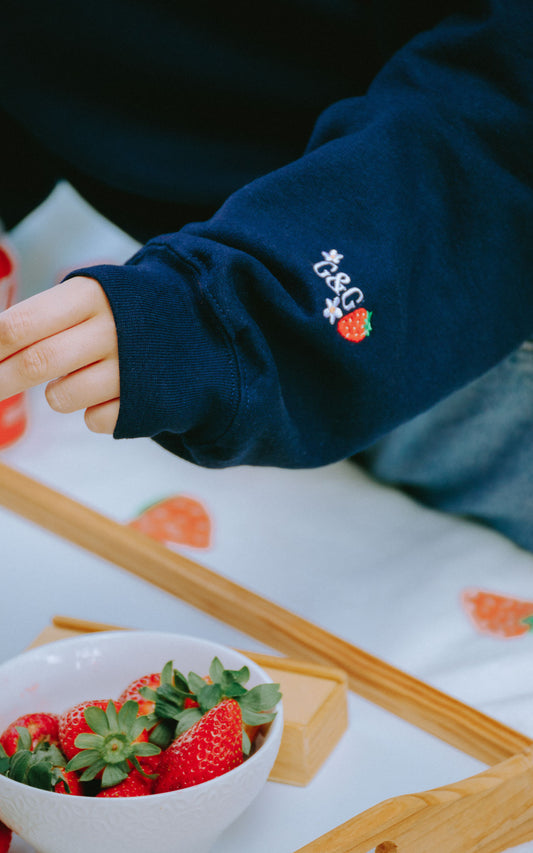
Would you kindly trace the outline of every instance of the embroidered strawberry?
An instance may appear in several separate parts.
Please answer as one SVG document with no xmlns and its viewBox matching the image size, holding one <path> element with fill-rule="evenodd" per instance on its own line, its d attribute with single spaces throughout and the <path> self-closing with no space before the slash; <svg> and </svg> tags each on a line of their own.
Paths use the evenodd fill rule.
<svg viewBox="0 0 533 853">
<path fill-rule="evenodd" d="M 12 755 L 15 752 L 19 738 L 19 728 L 23 728 L 27 730 L 31 737 L 31 750 L 35 749 L 38 744 L 45 742 L 50 743 L 59 744 L 58 728 L 58 718 L 55 714 L 41 713 L 30 713 L 32 714 L 23 715 L 14 720 L 4 731 L 0 737 L 0 744 L 3 748 L 8 756 Z"/>
<path fill-rule="evenodd" d="M 11 844 L 12 836 L 12 830 L 0 821 L 0 853 L 8 853 Z"/>
<path fill-rule="evenodd" d="M 372 329 L 371 322 L 372 313 L 365 308 L 360 307 L 341 318 L 337 325 L 337 330 L 342 337 L 351 342 L 362 342 L 369 334 Z"/>
<path fill-rule="evenodd" d="M 148 506 L 134 521 L 130 522 L 130 526 L 161 542 L 178 544 L 201 548 L 209 548 L 211 531 L 211 522 L 208 513 L 200 502 L 187 496 L 175 495 Z"/>
<path fill-rule="evenodd" d="M 60 717 L 60 735 L 62 746 L 65 741 L 64 751 L 68 750 L 72 755 L 72 749 L 77 750 L 66 766 L 67 771 L 83 771 L 80 777 L 81 782 L 88 782 L 100 778 L 102 787 L 111 787 L 118 784 L 127 778 L 133 767 L 142 775 L 147 775 L 138 759 L 160 754 L 160 747 L 148 742 L 148 733 L 146 729 L 146 717 L 138 716 L 138 704 L 130 700 L 121 706 L 111 700 L 104 704 L 100 701 L 91 703 L 82 703 Z"/>
<path fill-rule="evenodd" d="M 250 677 L 250 670 L 245 666 L 238 670 L 227 670 L 216 656 L 211 663 L 208 674 L 203 676 L 190 672 L 187 677 L 174 668 L 171 661 L 166 664 L 161 674 L 161 685 L 154 690 L 145 686 L 140 688 L 141 697 L 154 701 L 154 712 L 148 716 L 147 726 L 153 725 L 150 734 L 150 740 L 164 748 L 175 738 L 193 725 L 206 713 L 226 699 L 234 699 L 240 707 L 242 723 L 242 748 L 245 754 L 249 753 L 259 730 L 275 717 L 273 709 L 280 700 L 279 684 L 261 684 L 249 689 L 245 686 Z"/>
<path fill-rule="evenodd" d="M 146 778 L 135 770 L 132 770 L 125 780 L 113 786 L 102 789 L 96 796 L 99 798 L 112 798 L 123 797 L 144 796 L 152 793 L 153 784 L 152 780 Z"/>
<path fill-rule="evenodd" d="M 526 634 L 533 629 L 533 601 L 507 596 L 479 589 L 474 588 L 463 591 L 461 598 L 462 603 L 467 613 L 478 630 L 483 633 L 502 638 L 513 638 Z"/>
<path fill-rule="evenodd" d="M 193 786 L 217 777 L 239 766 L 244 760 L 242 748 L 242 719 L 239 704 L 233 699 L 226 699 L 206 713 L 189 729 L 178 737 L 167 749 L 161 759 L 159 767 L 159 777 L 154 786 L 154 793 L 161 793 Z"/>
</svg>

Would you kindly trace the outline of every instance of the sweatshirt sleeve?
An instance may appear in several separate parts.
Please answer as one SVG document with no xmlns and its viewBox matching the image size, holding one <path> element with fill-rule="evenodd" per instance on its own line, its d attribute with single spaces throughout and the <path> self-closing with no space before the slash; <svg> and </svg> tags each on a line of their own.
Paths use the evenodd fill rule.
<svg viewBox="0 0 533 853">
<path fill-rule="evenodd" d="M 114 437 L 151 436 L 165 448 L 197 464 L 213 467 L 241 464 L 314 467 L 350 456 L 492 367 L 530 335 L 533 329 L 533 192 L 531 146 L 533 135 L 533 7 L 529 0 L 478 3 L 479 15 L 453 15 L 410 41 L 386 63 L 365 95 L 333 104 L 319 119 L 303 157 L 243 187 L 228 199 L 212 219 L 150 241 L 124 266 L 101 266 L 75 271 L 98 279 L 107 294 L 117 323 L 122 403 Z"/>
</svg>

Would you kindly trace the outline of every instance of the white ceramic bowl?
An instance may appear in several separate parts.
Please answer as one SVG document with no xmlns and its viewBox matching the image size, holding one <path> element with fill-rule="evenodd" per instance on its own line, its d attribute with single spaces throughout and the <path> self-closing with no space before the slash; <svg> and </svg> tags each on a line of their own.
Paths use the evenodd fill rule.
<svg viewBox="0 0 533 853">
<path fill-rule="evenodd" d="M 281 703 L 264 742 L 248 760 L 228 773 L 200 785 L 173 792 L 134 798 L 96 798 L 62 795 L 33 788 L 0 776 L 0 818 L 40 853 L 113 853 L 122 850 L 138 853 L 157 848 L 158 853 L 208 853 L 218 837 L 254 800 L 265 784 L 278 752 L 283 726 Z M 21 714 L 40 711 L 59 713 L 80 701 L 92 698 L 117 698 L 128 683 L 146 673 L 160 670 L 168 660 L 173 660 L 174 666 L 184 672 L 207 673 L 212 658 L 217 655 L 227 669 L 237 669 L 247 664 L 251 674 L 247 687 L 271 681 L 268 675 L 252 661 L 230 648 L 192 637 L 159 632 L 113 631 L 59 641 L 24 653 L 0 666 L 0 732 Z"/>
</svg>

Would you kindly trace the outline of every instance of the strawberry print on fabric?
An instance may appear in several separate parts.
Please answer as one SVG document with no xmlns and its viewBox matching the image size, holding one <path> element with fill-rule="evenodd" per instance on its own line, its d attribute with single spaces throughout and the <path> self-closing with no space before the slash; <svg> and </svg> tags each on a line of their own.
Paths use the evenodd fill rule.
<svg viewBox="0 0 533 853">
<path fill-rule="evenodd" d="M 503 639 L 515 638 L 526 634 L 533 630 L 533 601 L 521 599 L 475 588 L 464 590 L 461 595 L 461 602 L 472 622 L 479 632 Z"/>
<path fill-rule="evenodd" d="M 209 548 L 211 541 L 211 534 L 212 526 L 210 517 L 206 509 L 198 500 L 182 495 L 174 495 L 161 500 L 146 508 L 128 525 L 155 539 L 166 544 L 184 545 L 196 548 Z"/>
</svg>

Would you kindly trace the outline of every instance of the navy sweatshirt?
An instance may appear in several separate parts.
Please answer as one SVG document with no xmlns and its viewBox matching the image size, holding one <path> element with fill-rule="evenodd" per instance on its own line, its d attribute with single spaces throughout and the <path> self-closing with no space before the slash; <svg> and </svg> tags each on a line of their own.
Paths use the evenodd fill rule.
<svg viewBox="0 0 533 853">
<path fill-rule="evenodd" d="M 168 233 L 153 236 L 127 264 L 81 270 L 101 282 L 111 304 L 118 331 L 122 402 L 115 437 L 151 436 L 169 451 L 207 467 L 243 464 L 312 467 L 350 456 L 495 365 L 533 332 L 533 4 L 528 0 L 421 4 L 303 0 L 265 4 L 263 25 L 238 2 L 222 14 L 213 3 L 202 2 L 179 14 L 164 3 L 112 1 L 76 12 L 75 32 L 60 24 L 62 3 L 51 3 L 59 18 L 50 25 L 48 3 L 36 24 L 27 64 L 11 48 L 10 86 L 2 88 L 2 109 L 28 130 L 62 167 L 147 205 L 170 204 Z M 189 207 L 210 212 L 204 220 L 183 224 L 179 218 Z M 28 34 L 14 10 L 12 27 Z M 42 45 L 42 26 L 51 34 L 49 44 Z"/>
</svg>

